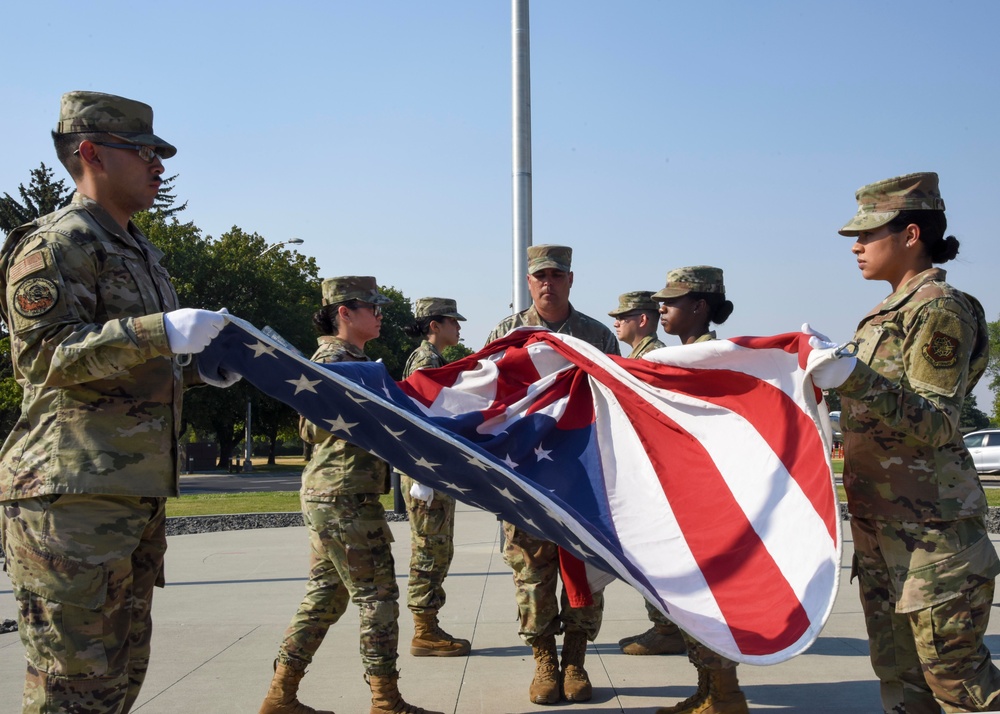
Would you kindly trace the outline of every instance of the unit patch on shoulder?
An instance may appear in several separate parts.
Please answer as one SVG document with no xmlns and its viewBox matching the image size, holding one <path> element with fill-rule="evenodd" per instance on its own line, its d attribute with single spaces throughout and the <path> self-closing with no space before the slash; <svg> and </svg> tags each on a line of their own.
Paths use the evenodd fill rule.
<svg viewBox="0 0 1000 714">
<path fill-rule="evenodd" d="M 958 339 L 942 332 L 935 330 L 929 342 L 922 347 L 922 354 L 932 366 L 941 368 L 953 366 L 957 362 L 959 345 Z"/>
<path fill-rule="evenodd" d="M 14 295 L 13 306 L 17 313 L 26 318 L 33 318 L 38 317 L 49 311 L 56 303 L 58 299 L 58 289 L 55 283 L 45 278 L 31 278 L 24 281 L 18 286 Z"/>
</svg>

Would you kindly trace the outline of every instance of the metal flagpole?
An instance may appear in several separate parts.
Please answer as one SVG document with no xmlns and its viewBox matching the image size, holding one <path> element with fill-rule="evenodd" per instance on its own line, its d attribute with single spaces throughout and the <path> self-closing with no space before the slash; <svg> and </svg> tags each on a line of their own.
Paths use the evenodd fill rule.
<svg viewBox="0 0 1000 714">
<path fill-rule="evenodd" d="M 527 273 L 527 249 L 532 243 L 530 78 L 529 0 L 512 0 L 512 107 L 513 169 L 512 173 L 513 203 L 513 270 L 512 307 L 515 314 L 530 307 L 530 298 L 525 277 Z"/>
</svg>

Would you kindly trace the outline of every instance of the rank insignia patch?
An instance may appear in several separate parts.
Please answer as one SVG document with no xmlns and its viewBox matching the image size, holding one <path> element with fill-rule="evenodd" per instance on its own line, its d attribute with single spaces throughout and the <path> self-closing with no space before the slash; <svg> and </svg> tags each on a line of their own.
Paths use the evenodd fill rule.
<svg viewBox="0 0 1000 714">
<path fill-rule="evenodd" d="M 958 339 L 936 330 L 928 343 L 923 346 L 922 351 L 924 356 L 932 366 L 941 368 L 953 366 L 957 362 L 959 343 Z"/>
<path fill-rule="evenodd" d="M 58 299 L 58 289 L 55 283 L 45 278 L 32 278 L 26 280 L 19 285 L 14 295 L 13 308 L 23 317 L 32 318 L 40 316 L 50 310 L 56 303 Z"/>
</svg>

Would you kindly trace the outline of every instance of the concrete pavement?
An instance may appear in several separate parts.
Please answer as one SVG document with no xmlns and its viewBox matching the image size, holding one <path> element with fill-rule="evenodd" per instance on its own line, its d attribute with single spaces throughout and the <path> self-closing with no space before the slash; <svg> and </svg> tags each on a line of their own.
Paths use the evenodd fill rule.
<svg viewBox="0 0 1000 714">
<path fill-rule="evenodd" d="M 271 663 L 284 630 L 303 592 L 308 563 L 308 539 L 304 527 L 293 527 L 171 536 L 167 556 L 167 587 L 155 595 L 153 656 L 147 681 L 133 711 L 148 714 L 257 712 L 270 679 Z M 448 604 L 442 612 L 442 624 L 450 633 L 473 640 L 473 654 L 466 658 L 413 658 L 407 651 L 414 627 L 404 604 L 400 621 L 400 688 L 409 703 L 454 714 L 502 714 L 564 710 L 587 712 L 648 712 L 687 697 L 695 688 L 696 672 L 684 656 L 634 657 L 619 652 L 617 639 L 646 630 L 648 624 L 641 597 L 619 581 L 607 587 L 604 625 L 597 642 L 588 648 L 587 667 L 595 688 L 592 702 L 544 707 L 527 702 L 527 689 L 533 670 L 531 651 L 518 640 L 512 579 L 498 552 L 499 532 L 495 517 L 459 503 L 456 524 L 456 556 L 447 582 Z M 752 710 L 823 714 L 879 711 L 877 686 L 867 658 L 867 642 L 855 586 L 847 582 L 849 567 L 845 564 L 835 608 L 821 637 L 808 652 L 787 662 L 769 667 L 741 665 L 739 676 Z M 344 714 L 368 712 L 369 697 L 358 655 L 358 612 L 353 606 L 328 635 L 301 687 L 302 702 Z M 0 634 L 0 712 L 19 712 L 24 660 L 18 633 Z M 395 538 L 394 553 L 401 590 L 405 590 L 409 545 L 408 523 L 390 523 Z M 0 619 L 15 617 L 14 604 L 8 579 L 0 575 Z M 1000 650 L 1000 621 L 995 617 L 987 642 L 993 652 Z M 852 547 L 846 528 L 844 563 L 849 565 Z"/>
</svg>

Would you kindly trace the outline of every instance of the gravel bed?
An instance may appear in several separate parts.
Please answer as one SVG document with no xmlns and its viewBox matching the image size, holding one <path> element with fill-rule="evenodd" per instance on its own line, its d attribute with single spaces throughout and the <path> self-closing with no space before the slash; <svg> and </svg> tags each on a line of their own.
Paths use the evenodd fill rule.
<svg viewBox="0 0 1000 714">
<path fill-rule="evenodd" d="M 167 536 L 204 533 L 220 531 L 303 526 L 303 520 L 300 512 L 287 512 L 285 513 L 265 513 L 193 516 L 167 518 L 166 531 Z M 386 511 L 386 521 L 408 521 L 407 514 Z"/>
</svg>

